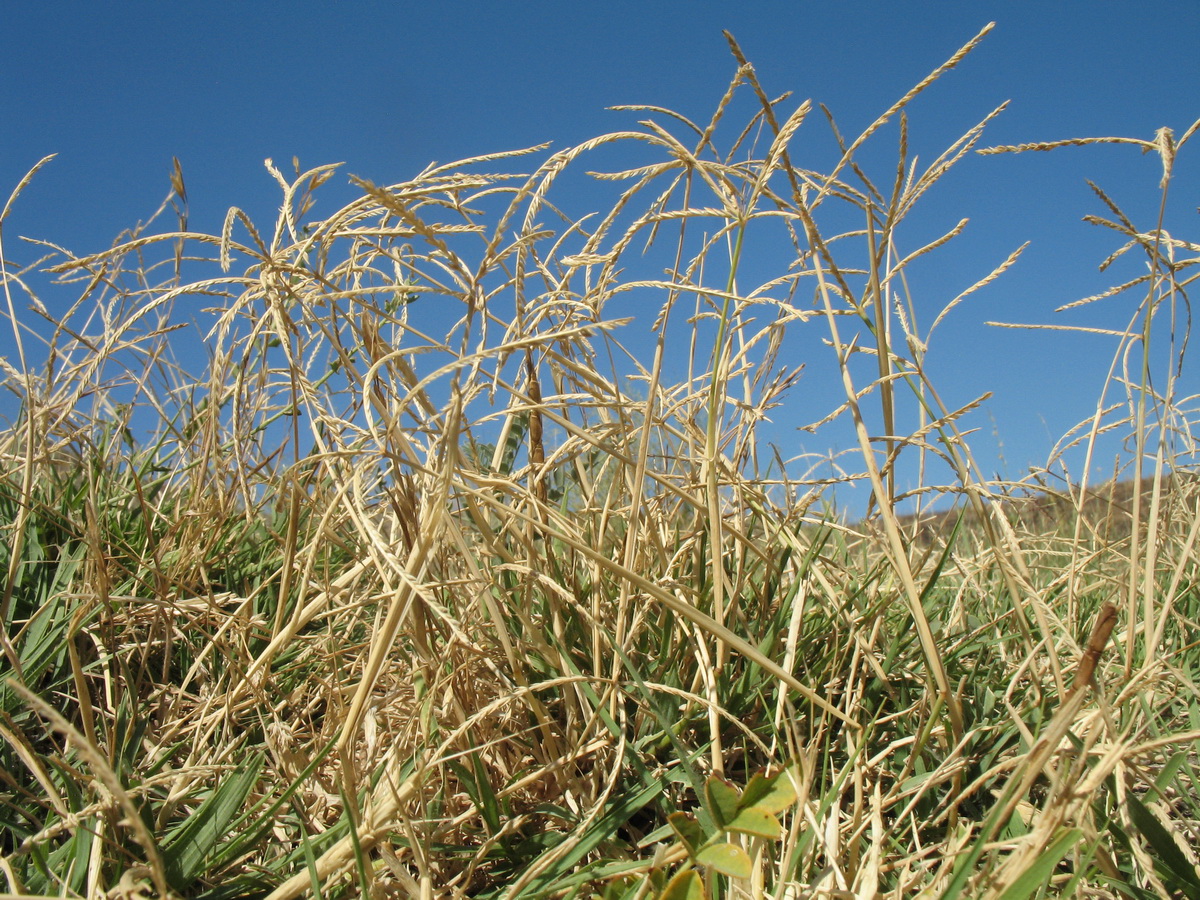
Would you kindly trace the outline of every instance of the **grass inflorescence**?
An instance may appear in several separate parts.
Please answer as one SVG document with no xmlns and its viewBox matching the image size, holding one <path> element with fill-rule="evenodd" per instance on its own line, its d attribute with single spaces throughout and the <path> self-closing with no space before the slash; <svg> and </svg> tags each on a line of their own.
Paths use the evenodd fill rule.
<svg viewBox="0 0 1200 900">
<path fill-rule="evenodd" d="M 18 353 L 2 377 L 20 412 L 0 437 L 4 680 L 0 688 L 0 871 L 10 893 L 62 896 L 606 896 L 855 897 L 1200 896 L 1196 846 L 1200 656 L 1196 653 L 1198 493 L 1187 471 L 1192 419 L 1178 379 L 1195 245 L 1133 223 L 1097 188 L 1123 252 L 1145 254 L 1148 276 L 1122 286 L 1138 300 L 1113 365 L 1125 402 L 1106 402 L 1059 449 L 1040 480 L 1015 486 L 984 477 L 971 454 L 968 422 L 983 398 L 948 408 L 924 367 L 932 333 L 951 309 L 1015 262 L 1014 251 L 920 331 L 904 272 L 962 230 L 901 253 L 897 229 L 922 195 L 979 143 L 994 110 L 926 167 L 909 158 L 906 106 L 969 52 L 982 33 L 852 141 L 833 129 L 838 161 L 827 173 L 803 168 L 792 143 L 822 112 L 769 95 L 731 38 L 737 74 L 708 124 L 647 106 L 642 125 L 549 155 L 542 147 L 432 167 L 400 185 L 354 180 L 358 198 L 326 218 L 311 217 L 315 197 L 337 168 L 271 170 L 284 196 L 272 229 L 232 209 L 218 235 L 189 232 L 182 171 L 161 211 L 179 227 L 126 233 L 109 250 L 80 257 L 53 247 L 39 265 L 78 290 L 69 311 L 52 315 L 6 258 L 3 280 Z M 1051 480 L 1072 447 L 1090 449 L 1112 431 L 1130 436 L 1132 490 Z M 783 413 L 816 429 L 846 423 L 855 453 L 822 460 L 780 452 L 763 433 Z M 613 199 L 607 210 L 574 218 L 565 188 L 599 160 L 637 157 L 644 164 L 593 174 Z M 831 359 L 839 395 L 798 400 L 800 347 L 809 366 Z M 899 164 L 874 182 L 855 154 L 897 128 Z M 1141 143 L 1162 161 L 1165 206 L 1173 162 L 1195 129 Z M 858 482 L 872 497 L 863 516 L 835 515 L 838 490 Z M 778 272 L 746 262 L 759 246 L 790 248 Z M 1079 142 L 994 148 L 1017 153 Z M 955 504 L 923 515 L 936 496 Z"/>
</svg>

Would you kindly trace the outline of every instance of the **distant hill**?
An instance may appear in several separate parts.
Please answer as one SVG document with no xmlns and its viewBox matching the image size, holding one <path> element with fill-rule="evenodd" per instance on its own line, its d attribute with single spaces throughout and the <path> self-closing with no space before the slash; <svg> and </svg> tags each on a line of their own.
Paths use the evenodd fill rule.
<svg viewBox="0 0 1200 900">
<path fill-rule="evenodd" d="M 1065 486 L 1060 490 L 1047 489 L 1016 493 L 988 502 L 989 508 L 999 504 L 1006 518 L 1019 534 L 1070 534 L 1081 512 L 1086 534 L 1108 542 L 1129 538 L 1135 502 L 1139 489 L 1133 480 L 1120 480 L 1089 487 L 1085 495 L 1078 485 Z M 962 530 L 967 534 L 980 534 L 978 515 L 963 498 L 953 509 L 938 512 L 903 515 L 899 519 L 903 532 L 919 543 L 940 542 L 949 536 L 956 522 L 962 515 Z M 1200 473 L 1177 471 L 1163 479 L 1160 492 L 1159 515 L 1170 517 L 1182 501 L 1194 498 L 1200 485 Z M 1145 524 L 1152 508 L 1155 479 L 1145 478 L 1140 482 L 1141 506 L 1141 523 Z"/>
</svg>

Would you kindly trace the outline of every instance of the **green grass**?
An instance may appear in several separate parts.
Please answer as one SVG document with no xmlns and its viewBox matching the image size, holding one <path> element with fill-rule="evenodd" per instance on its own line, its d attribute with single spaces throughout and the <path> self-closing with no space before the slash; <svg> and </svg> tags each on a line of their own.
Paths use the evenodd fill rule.
<svg viewBox="0 0 1200 900">
<path fill-rule="evenodd" d="M 1124 252 L 1145 254 L 1149 276 L 1127 287 L 1134 311 L 1114 359 L 1132 361 L 1124 405 L 1105 401 L 1074 436 L 1090 457 L 1102 434 L 1128 433 L 1135 456 L 1122 504 L 1090 502 L 1079 485 L 1052 503 L 1011 501 L 1024 488 L 982 478 L 970 453 L 970 409 L 944 408 L 923 364 L 935 326 L 920 331 L 904 267 L 941 246 L 901 252 L 900 224 L 914 203 L 979 142 L 990 114 L 924 169 L 908 158 L 905 107 L 971 50 L 974 40 L 851 142 L 833 131 L 842 159 L 829 173 L 805 169 L 788 148 L 798 129 L 816 129 L 810 105 L 770 99 L 731 39 L 739 71 L 710 124 L 647 109 L 648 124 L 548 156 L 537 149 L 430 168 L 408 183 L 382 186 L 355 179 L 359 199 L 321 220 L 309 213 L 333 166 L 283 176 L 283 213 L 269 232 L 233 209 L 219 235 L 186 232 L 186 190 L 177 166 L 164 207 L 181 225 L 126 233 L 105 253 L 43 260 L 77 302 L 49 331 L 20 298 L 23 282 L 2 251 L 7 306 L 19 352 L 3 376 L 21 414 L 0 437 L 5 681 L 0 689 L 0 873 L 10 894 L 293 898 L 298 896 L 861 897 L 1200 897 L 1195 852 L 1198 809 L 1197 487 L 1185 474 L 1192 419 L 1175 375 L 1195 248 L 1151 225 L 1134 228 L 1100 191 Z M 858 453 L 809 470 L 774 455 L 760 434 L 773 409 L 797 410 L 795 348 L 807 340 L 834 366 L 845 392 L 794 415 L 851 422 Z M 640 147 L 645 166 L 604 176 L 612 207 L 575 220 L 560 188 L 618 143 Z M 898 125 L 900 164 L 872 182 L 854 153 Z M 757 241 L 795 251 L 767 282 L 748 287 L 744 266 Z M 872 512 L 855 526 L 826 513 L 849 482 L 869 485 Z M 897 470 L 931 472 L 937 462 L 954 480 L 901 493 Z M 1192 130 L 1146 143 L 1169 171 Z M 622 338 L 655 317 L 649 353 L 629 353 Z M 956 508 L 930 521 L 905 511 L 950 495 Z M 200 329 L 207 363 L 178 352 Z M 622 319 L 633 297 L 644 312 L 635 326 Z M 863 223 L 839 234 L 827 221 Z"/>
</svg>

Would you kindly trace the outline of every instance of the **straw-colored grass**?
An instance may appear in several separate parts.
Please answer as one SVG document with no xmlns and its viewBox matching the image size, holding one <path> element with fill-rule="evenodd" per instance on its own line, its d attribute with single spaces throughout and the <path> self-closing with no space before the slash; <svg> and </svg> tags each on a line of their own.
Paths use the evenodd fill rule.
<svg viewBox="0 0 1200 900">
<path fill-rule="evenodd" d="M 1127 392 L 1066 439 L 1090 448 L 1110 431 L 1130 434 L 1135 481 L 1124 526 L 1073 486 L 1048 522 L 979 474 L 967 441 L 976 402 L 944 407 L 923 365 L 935 329 L 972 287 L 922 331 L 904 280 L 909 265 L 953 238 L 902 249 L 901 223 L 923 194 L 978 144 L 992 111 L 930 165 L 909 159 L 906 109 L 933 80 L 961 62 L 983 33 L 851 141 L 833 132 L 841 159 L 828 173 L 806 169 L 791 147 L 797 132 L 825 129 L 810 104 L 770 98 L 732 40 L 737 75 L 708 124 L 649 107 L 643 125 L 549 155 L 540 147 L 433 167 L 401 185 L 354 180 L 359 199 L 317 220 L 312 199 L 336 168 L 272 172 L 284 192 L 279 221 L 266 230 L 233 209 L 219 235 L 189 233 L 182 172 L 161 211 L 181 227 L 126 233 L 107 251 L 79 257 L 48 245 L 43 261 L 77 299 L 67 312 L 31 296 L 3 246 L 5 292 L 18 350 L 3 379 L 20 412 L 2 437 L 0 574 L 6 678 L 0 691 L 0 870 L 10 893 L 75 897 L 605 896 L 848 897 L 1200 896 L 1194 849 L 1199 810 L 1196 485 L 1182 476 L 1194 431 L 1177 370 L 1196 246 L 1126 219 L 1101 192 L 1123 250 L 1145 255 L 1148 276 L 1126 286 L 1136 308 L 1118 341 L 1112 384 Z M 851 427 L 858 455 L 813 462 L 767 446 L 766 420 Z M 594 216 L 570 210 L 572 189 L 615 148 L 639 166 L 596 176 L 612 202 Z M 854 156 L 865 143 L 898 134 L 899 164 L 873 182 Z M 827 515 L 840 488 L 867 484 L 871 511 L 857 526 Z M 950 494 L 964 513 L 925 529 L 904 510 Z M 1165 204 L 1174 159 L 1195 130 L 1143 143 L 1162 161 Z M 835 372 L 840 396 L 805 394 L 800 361 Z M 786 773 L 769 791 L 759 778 L 740 800 L 710 775 L 742 788 L 761 770 Z M 792 248 L 776 272 L 759 275 L 781 246 Z M 1014 262 L 1003 252 L 981 287 Z M 735 806 L 755 827 L 730 826 Z"/>
</svg>

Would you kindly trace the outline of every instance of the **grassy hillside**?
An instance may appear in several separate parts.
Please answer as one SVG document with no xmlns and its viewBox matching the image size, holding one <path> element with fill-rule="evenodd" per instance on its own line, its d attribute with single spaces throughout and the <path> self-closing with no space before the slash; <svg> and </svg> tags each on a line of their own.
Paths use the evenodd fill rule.
<svg viewBox="0 0 1200 900">
<path fill-rule="evenodd" d="M 1104 432 L 1128 435 L 1130 492 L 1011 501 L 1024 488 L 983 479 L 970 453 L 970 406 L 944 408 L 923 364 L 931 331 L 917 332 L 903 270 L 919 253 L 895 253 L 895 232 L 911 206 L 979 142 L 990 115 L 924 169 L 906 158 L 872 182 L 854 154 L 973 43 L 852 140 L 835 136 L 842 158 L 830 172 L 809 171 L 788 149 L 815 111 L 772 100 L 734 45 L 738 76 L 708 124 L 649 110 L 643 131 L 608 135 L 558 153 L 503 154 L 431 168 L 401 185 L 356 182 L 359 198 L 322 220 L 308 214 L 332 167 L 277 175 L 284 195 L 277 223 L 253 223 L 235 208 L 218 235 L 187 231 L 184 177 L 177 169 L 159 220 L 86 257 L 57 250 L 44 262 L 76 301 L 65 316 L 42 319 L 0 247 L 15 342 L 3 383 L 21 411 L 0 438 L 0 565 L 5 679 L 0 687 L 0 874 L 9 893 L 64 897 L 534 896 L 541 897 L 1199 897 L 1198 839 L 1197 483 L 1186 474 L 1193 430 L 1174 372 L 1196 245 L 1114 219 L 1118 246 L 1145 256 L 1150 276 L 1127 287 L 1137 313 L 1120 352 L 1146 360 L 1123 405 L 1101 411 L 1079 434 L 1086 449 Z M 759 431 L 798 377 L 788 343 L 809 335 L 830 347 L 844 391 L 819 416 L 851 423 L 860 456 L 833 478 L 773 458 Z M 639 147 L 648 164 L 602 177 L 612 205 L 581 221 L 564 216 L 558 188 L 614 143 Z M 957 503 L 930 530 L 898 514 L 897 469 L 939 459 L 956 480 L 917 488 Z M 795 249 L 782 269 L 752 288 L 738 282 L 744 259 L 764 231 Z M 854 528 L 826 518 L 842 482 L 868 487 L 871 517 Z M 628 351 L 624 301 L 642 302 L 652 349 Z M 1146 143 L 1169 171 L 1193 131 Z"/>
</svg>

